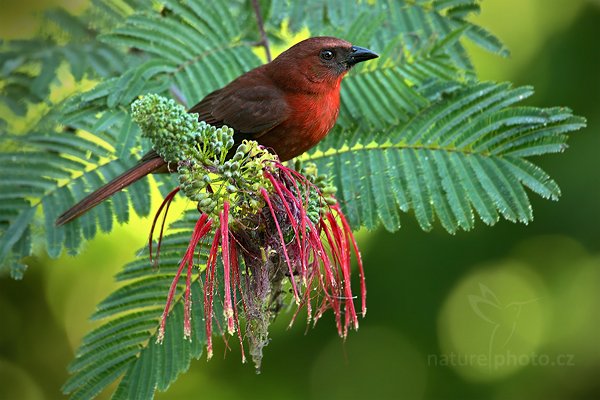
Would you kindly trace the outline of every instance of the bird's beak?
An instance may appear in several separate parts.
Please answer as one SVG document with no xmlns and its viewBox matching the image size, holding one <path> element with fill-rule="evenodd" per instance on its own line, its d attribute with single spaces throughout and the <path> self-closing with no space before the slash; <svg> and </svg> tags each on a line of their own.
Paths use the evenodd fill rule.
<svg viewBox="0 0 600 400">
<path fill-rule="evenodd" d="M 346 61 L 349 67 L 351 67 L 358 63 L 380 57 L 377 53 L 365 48 L 357 46 L 352 46 L 351 52 L 350 52 Z"/>
</svg>

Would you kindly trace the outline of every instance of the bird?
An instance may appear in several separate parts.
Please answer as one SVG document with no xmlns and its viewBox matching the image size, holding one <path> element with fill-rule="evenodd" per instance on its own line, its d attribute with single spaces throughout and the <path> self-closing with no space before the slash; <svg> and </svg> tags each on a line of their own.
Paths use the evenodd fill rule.
<svg viewBox="0 0 600 400">
<path fill-rule="evenodd" d="M 226 125 L 234 130 L 235 149 L 244 139 L 254 140 L 277 155 L 282 162 L 298 156 L 313 147 L 326 136 L 336 123 L 340 107 L 340 90 L 342 79 L 350 69 L 358 63 L 377 58 L 378 54 L 366 48 L 356 46 L 345 40 L 333 37 L 321 36 L 306 39 L 294 45 L 269 62 L 247 72 L 235 79 L 225 86 L 208 94 L 187 112 L 198 114 L 198 120 L 219 127 Z M 55 222 L 58 227 L 77 218 L 116 193 L 149 174 L 170 172 L 167 163 L 153 150 L 142 157 L 136 165 L 89 195 L 59 216 Z"/>
</svg>

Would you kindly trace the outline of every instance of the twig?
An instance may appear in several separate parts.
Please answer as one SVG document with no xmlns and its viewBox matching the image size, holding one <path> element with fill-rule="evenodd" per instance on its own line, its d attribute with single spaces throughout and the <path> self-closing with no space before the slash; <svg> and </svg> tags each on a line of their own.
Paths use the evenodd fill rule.
<svg viewBox="0 0 600 400">
<path fill-rule="evenodd" d="M 169 89 L 172 95 L 178 103 L 186 107 L 187 107 L 187 102 L 184 95 L 183 94 L 176 85 L 171 85 Z"/>
<path fill-rule="evenodd" d="M 252 3 L 257 20 L 257 24 L 260 32 L 261 40 L 258 44 L 262 45 L 265 49 L 266 56 L 269 63 L 272 59 L 270 51 L 269 43 L 264 27 L 264 23 L 261 12 L 260 7 L 258 0 L 252 0 Z"/>
</svg>

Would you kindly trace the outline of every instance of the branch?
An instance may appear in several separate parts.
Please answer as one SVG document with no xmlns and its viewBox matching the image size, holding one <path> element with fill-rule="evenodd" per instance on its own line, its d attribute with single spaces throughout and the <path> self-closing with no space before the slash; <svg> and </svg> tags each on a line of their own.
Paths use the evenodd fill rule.
<svg viewBox="0 0 600 400">
<path fill-rule="evenodd" d="M 184 95 L 179 88 L 175 85 L 171 85 L 169 89 L 170 92 L 176 101 L 178 103 L 186 107 L 187 107 L 187 103 L 186 99 Z"/>
<path fill-rule="evenodd" d="M 260 32 L 261 40 L 258 44 L 264 47 L 268 63 L 272 60 L 270 51 L 268 38 L 265 31 L 264 27 L 264 23 L 261 12 L 260 7 L 258 0 L 252 0 L 252 3 L 257 20 L 257 24 Z"/>
</svg>

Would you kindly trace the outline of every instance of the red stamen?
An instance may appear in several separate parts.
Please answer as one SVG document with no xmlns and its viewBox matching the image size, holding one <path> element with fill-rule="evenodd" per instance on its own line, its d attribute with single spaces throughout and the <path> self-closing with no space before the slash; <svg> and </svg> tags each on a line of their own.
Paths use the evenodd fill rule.
<svg viewBox="0 0 600 400">
<path fill-rule="evenodd" d="M 292 286 L 296 303 L 299 303 L 300 299 L 296 285 L 293 268 L 288 254 L 283 234 L 276 216 L 275 211 L 269 198 L 268 194 L 264 188 L 261 188 L 261 193 L 270 211 L 277 229 L 286 261 L 288 265 L 290 275 L 290 279 Z"/>
<path fill-rule="evenodd" d="M 224 316 L 227 322 L 227 329 L 229 334 L 233 334 L 235 330 L 231 295 L 230 261 L 229 238 L 229 203 L 225 200 L 223 207 L 223 209 L 220 214 L 220 228 L 221 238 L 222 256 L 224 272 Z"/>
<path fill-rule="evenodd" d="M 298 224 L 290 208 L 288 203 L 288 199 L 284 194 L 282 188 L 286 190 L 293 201 L 298 201 L 289 190 L 277 180 L 269 173 L 265 171 L 265 176 L 270 180 L 272 184 L 280 198 L 284 206 L 286 213 L 291 224 L 294 232 L 294 237 L 297 243 L 299 251 L 300 251 L 302 255 L 302 244 L 300 241 L 299 233 L 297 228 Z M 306 279 L 305 273 L 306 271 L 306 267 L 304 257 L 301 256 L 301 271 L 302 277 L 305 282 Z M 305 209 L 302 207 L 298 207 L 302 210 Z M 285 247 L 285 243 L 282 243 L 284 247 Z"/>
<path fill-rule="evenodd" d="M 154 217 L 149 236 L 149 246 L 150 260 L 152 264 L 157 265 L 158 263 L 160 251 L 163 235 L 165 223 L 168 212 L 170 205 L 176 194 L 180 191 L 180 187 L 177 187 L 167 195 L 161 204 Z M 166 210 L 162 222 L 161 227 L 160 234 L 157 246 L 156 262 L 154 262 L 152 254 L 153 242 L 153 235 L 156 223 L 165 205 L 166 205 Z"/>
<path fill-rule="evenodd" d="M 335 218 L 332 213 L 327 213 L 326 216 L 333 233 L 340 255 L 340 268 L 343 276 L 342 280 L 344 293 L 346 314 L 345 325 L 345 336 L 351 321 L 356 329 L 358 328 L 358 321 L 355 310 L 351 288 L 351 276 L 350 253 L 348 246 L 347 235 L 344 235 Z"/>
<path fill-rule="evenodd" d="M 207 338 L 207 359 L 211 358 L 213 354 L 212 347 L 212 333 L 213 311 L 214 289 L 215 269 L 220 238 L 219 231 L 215 232 L 215 233 L 207 261 L 206 274 L 206 279 L 204 295 L 205 319 L 205 326 Z"/>
<path fill-rule="evenodd" d="M 195 245 L 191 252 L 189 248 L 185 255 L 184 260 L 188 263 L 188 268 L 186 278 L 186 282 L 184 302 L 184 337 L 191 338 L 191 279 L 193 264 L 193 258 L 195 250 Z M 197 245 L 210 230 L 213 221 L 209 221 L 198 231 L 195 230 L 192 235 L 192 240 Z M 204 214 L 200 219 L 206 221 L 208 217 Z"/>
<path fill-rule="evenodd" d="M 186 282 L 184 302 L 184 338 L 191 338 L 191 293 L 191 279 L 193 263 L 192 261 L 188 261 L 188 267 L 186 277 Z"/>
<path fill-rule="evenodd" d="M 361 292 L 362 314 L 363 318 L 366 314 L 367 309 L 366 306 L 366 286 L 365 277 L 361 254 L 351 228 L 345 216 L 341 210 L 341 209 L 338 203 L 331 208 L 336 211 L 342 223 L 344 230 L 348 235 L 354 251 L 359 269 Z"/>
<path fill-rule="evenodd" d="M 182 272 L 187 263 L 193 263 L 193 256 L 196 245 L 207 232 L 210 228 L 211 221 L 207 221 L 207 217 L 204 213 L 198 220 L 194 228 L 186 253 L 180 263 L 179 267 L 170 287 L 168 294 L 167 300 L 161 319 L 159 330 L 157 337 L 157 342 L 162 342 L 164 335 L 167 317 L 175 294 L 176 288 Z M 186 292 L 188 289 L 188 285 L 186 281 Z M 188 315 L 188 322 L 189 320 L 189 313 Z M 185 330 L 185 324 L 184 326 L 184 332 Z"/>
<path fill-rule="evenodd" d="M 243 338 L 242 338 L 237 307 L 237 294 L 236 285 L 240 285 L 239 270 L 239 263 L 237 251 L 235 243 L 232 237 L 230 241 L 231 261 L 233 284 L 232 291 L 233 289 L 233 301 L 234 305 L 233 308 L 235 325 L 236 327 L 241 350 L 242 362 L 245 363 L 246 361 L 243 344 Z"/>
<path fill-rule="evenodd" d="M 339 289 L 337 284 L 337 280 L 333 278 L 333 272 L 330 267 L 324 266 L 326 277 L 332 292 L 332 295 L 326 298 L 330 303 L 335 315 L 339 336 L 345 336 L 345 334 L 341 324 L 341 306 L 340 302 Z M 330 228 L 322 219 L 320 225 L 330 245 L 330 250 L 335 264 L 339 265 L 339 256 L 337 250 L 337 245 L 333 233 L 330 232 Z M 327 289 L 327 284 L 323 283 L 323 288 Z M 324 305 L 321 308 L 320 313 L 322 314 Z M 337 268 L 332 269 L 337 272 Z"/>
</svg>

